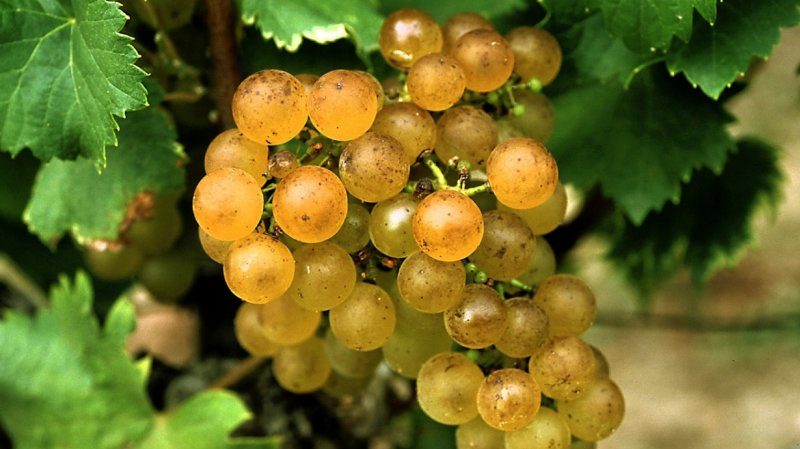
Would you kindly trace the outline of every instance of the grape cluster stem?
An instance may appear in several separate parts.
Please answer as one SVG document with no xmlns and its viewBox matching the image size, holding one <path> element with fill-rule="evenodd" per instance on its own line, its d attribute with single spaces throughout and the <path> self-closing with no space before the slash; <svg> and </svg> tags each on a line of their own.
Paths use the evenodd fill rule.
<svg viewBox="0 0 800 449">
<path fill-rule="evenodd" d="M 434 177 L 433 182 L 435 190 L 452 190 L 457 191 L 467 196 L 473 196 L 480 193 L 491 191 L 488 181 L 482 184 L 474 187 L 466 188 L 455 186 L 450 186 L 445 178 L 444 174 L 436 163 L 431 158 L 425 158 L 423 161 Z"/>
</svg>

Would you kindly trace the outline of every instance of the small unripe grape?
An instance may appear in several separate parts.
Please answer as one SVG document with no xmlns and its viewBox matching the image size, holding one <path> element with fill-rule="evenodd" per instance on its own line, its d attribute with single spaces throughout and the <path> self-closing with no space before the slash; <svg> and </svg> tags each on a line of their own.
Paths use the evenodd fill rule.
<svg viewBox="0 0 800 449">
<path fill-rule="evenodd" d="M 349 296 L 353 289 L 356 281 L 356 270 L 353 261 L 345 251 L 335 244 L 328 242 L 302 245 L 292 253 L 295 260 L 295 275 L 287 295 L 304 308 L 316 311 L 328 310 L 340 304 Z"/>
<path fill-rule="evenodd" d="M 388 63 L 393 66 L 402 69 L 411 68 L 415 61 L 428 54 L 441 51 L 443 40 L 441 30 L 433 17 L 420 9 L 412 8 L 406 8 L 394 12 L 385 19 L 381 28 L 379 38 L 380 51 Z"/>
<path fill-rule="evenodd" d="M 512 138 L 500 144 L 491 152 L 486 167 L 487 177 L 494 193 L 499 201 L 507 206 L 517 209 L 527 209 L 541 205 L 552 196 L 558 182 L 558 168 L 554 159 L 547 149 L 537 141 L 527 138 Z"/>
<path fill-rule="evenodd" d="M 437 131 L 435 147 L 436 155 L 445 163 L 455 157 L 468 162 L 475 168 L 484 167 L 490 154 L 497 144 L 498 140 L 498 129 L 491 117 L 485 111 L 468 105 L 453 108 L 444 113 L 437 124 Z"/>
<path fill-rule="evenodd" d="M 507 327 L 507 308 L 497 291 L 485 285 L 477 284 L 469 284 L 464 290 L 460 302 L 452 308 L 447 310 L 444 314 L 444 321 L 449 335 L 459 344 L 468 348 L 485 348 L 497 342 L 503 335 Z"/>
<path fill-rule="evenodd" d="M 319 337 L 312 337 L 301 344 L 294 346 L 282 348 L 276 356 L 272 367 L 275 378 L 282 388 L 293 393 L 309 393 L 319 389 L 324 385 L 331 373 L 331 367 L 324 350 L 324 345 Z"/>
<path fill-rule="evenodd" d="M 218 263 L 223 264 L 229 248 L 233 242 L 229 241 L 218 240 L 211 236 L 200 227 L 198 227 L 198 232 L 199 240 L 204 251 L 211 259 Z"/>
<path fill-rule="evenodd" d="M 366 208 L 360 204 L 354 203 L 349 203 L 346 217 L 342 226 L 339 230 L 329 241 L 338 245 L 347 252 L 352 254 L 366 246 L 370 242 L 369 231 L 369 219 L 370 215 Z"/>
<path fill-rule="evenodd" d="M 552 134 L 554 128 L 555 114 L 552 104 L 548 98 L 542 93 L 524 90 L 515 93 L 515 100 L 517 104 L 525 108 L 521 115 L 515 115 L 511 114 L 506 117 L 511 125 L 512 125 L 525 137 L 532 138 L 540 142 L 546 142 Z"/>
<path fill-rule="evenodd" d="M 505 302 L 507 309 L 507 327 L 505 333 L 495 345 L 499 351 L 508 356 L 518 358 L 527 357 L 537 352 L 546 341 L 548 333 L 548 318 L 544 311 L 540 308 L 529 298 L 513 298 Z"/>
<path fill-rule="evenodd" d="M 528 26 L 523 26 L 511 30 L 506 37 L 515 55 L 514 71 L 522 77 L 523 81 L 527 81 L 532 78 L 538 79 L 543 86 L 549 85 L 559 72 L 562 60 L 562 53 L 558 42 L 552 34 L 540 28 Z"/>
<path fill-rule="evenodd" d="M 401 300 L 395 300 L 397 319 L 396 327 L 393 334 L 381 348 L 385 360 L 388 366 L 395 372 L 406 378 L 416 379 L 422 365 L 430 358 L 438 353 L 450 351 L 452 341 L 445 329 L 441 314 L 424 313 L 414 309 L 407 303 Z"/>
<path fill-rule="evenodd" d="M 461 300 L 466 280 L 466 272 L 461 262 L 447 262 L 436 260 L 421 252 L 415 252 L 402 263 L 397 276 L 397 286 L 402 299 L 416 310 L 427 313 L 437 313 L 442 312 L 454 306 Z"/>
<path fill-rule="evenodd" d="M 533 300 L 549 317 L 549 335 L 557 336 L 579 335 L 589 328 L 594 320 L 596 313 L 596 301 L 593 292 L 582 280 L 575 276 L 564 274 L 558 274 L 547 278 L 539 285 Z"/>
<path fill-rule="evenodd" d="M 263 185 L 266 180 L 264 176 L 267 170 L 268 149 L 266 144 L 261 144 L 247 139 L 242 132 L 235 128 L 224 131 L 213 139 L 206 150 L 204 161 L 205 172 L 210 173 L 219 168 L 226 167 L 232 167 L 244 170 Z"/>
<path fill-rule="evenodd" d="M 195 190 L 193 200 L 193 211 L 198 224 L 210 235 L 216 239 L 230 241 L 244 238 L 253 231 L 261 219 L 264 201 L 259 182 L 245 171 L 230 167 L 223 167 L 208 174 L 199 182 Z"/>
<path fill-rule="evenodd" d="M 497 210 L 509 212 L 513 213 L 524 220 L 535 235 L 543 235 L 552 231 L 562 223 L 567 209 L 567 199 L 566 192 L 562 184 L 558 183 L 553 195 L 542 204 L 536 207 L 528 209 L 514 209 L 506 206 L 498 201 Z"/>
<path fill-rule="evenodd" d="M 362 75 L 352 71 L 344 70 L 334 70 L 323 75 L 313 86 L 309 99 L 309 116 L 316 129 L 325 136 L 333 140 L 346 141 L 352 140 L 362 135 L 370 128 L 377 112 L 377 97 L 372 83 Z"/>
<path fill-rule="evenodd" d="M 419 248 L 428 255 L 435 259 L 443 261 L 456 261 L 464 258 L 473 253 L 480 243 L 484 230 L 483 221 L 480 209 L 471 199 L 462 193 L 451 190 L 441 190 L 429 195 L 422 200 L 413 216 L 412 225 L 413 234 Z"/>
<path fill-rule="evenodd" d="M 494 31 L 483 29 L 476 29 L 465 34 L 460 37 L 451 51 L 452 55 L 464 71 L 466 79 L 466 88 L 478 92 L 489 92 L 502 86 L 509 78 L 514 68 L 515 61 L 513 52 L 510 45 L 501 35 Z"/>
<path fill-rule="evenodd" d="M 136 246 L 144 255 L 158 255 L 167 252 L 181 235 L 183 228 L 183 221 L 180 214 L 177 210 L 174 202 L 166 198 L 158 198 L 155 202 L 151 217 L 133 222 L 127 231 L 126 235 L 132 246 Z"/>
<path fill-rule="evenodd" d="M 357 283 L 351 295 L 341 304 L 330 311 L 329 318 L 331 329 L 338 339 L 346 346 L 359 351 L 369 351 L 379 348 L 388 340 L 395 328 L 396 316 L 394 305 L 388 293 L 376 285 L 365 283 Z"/>
<path fill-rule="evenodd" d="M 488 425 L 499 430 L 510 431 L 519 429 L 532 420 L 540 409 L 541 391 L 537 382 L 528 372 L 513 368 L 506 368 L 493 372 L 482 381 L 477 396 L 477 407 L 480 415 Z"/>
<path fill-rule="evenodd" d="M 504 436 L 504 432 L 490 427 L 480 416 L 466 423 L 459 425 L 455 432 L 457 449 L 505 449 Z"/>
<path fill-rule="evenodd" d="M 555 274 L 556 268 L 556 264 L 555 255 L 549 243 L 543 237 L 537 237 L 533 256 L 529 265 L 523 273 L 516 278 L 524 284 L 533 285 L 538 285 L 547 277 Z"/>
<path fill-rule="evenodd" d="M 469 32 L 477 29 L 494 30 L 492 23 L 481 15 L 470 12 L 463 12 L 450 17 L 442 28 L 444 42 L 443 46 L 446 52 L 453 48 L 460 37 Z"/>
<path fill-rule="evenodd" d="M 343 376 L 353 378 L 363 378 L 371 376 L 382 359 L 382 354 L 380 350 L 366 351 L 358 351 L 350 348 L 345 345 L 335 336 L 330 328 L 326 332 L 324 341 L 326 353 L 334 371 Z"/>
<path fill-rule="evenodd" d="M 285 150 L 279 150 L 270 155 L 268 161 L 268 169 L 269 175 L 277 180 L 280 180 L 284 178 L 295 169 L 300 167 L 300 163 L 295 155 L 289 151 Z"/>
<path fill-rule="evenodd" d="M 477 266 L 491 277 L 500 280 L 510 280 L 522 274 L 532 259 L 535 247 L 535 240 L 534 235 L 522 219 L 512 213 L 495 210 L 483 213 L 484 234 L 480 244 L 470 258 Z"/>
<path fill-rule="evenodd" d="M 314 335 L 321 319 L 321 314 L 301 307 L 287 296 L 283 295 L 277 299 L 260 307 L 260 320 L 267 338 L 279 345 L 284 346 L 296 345 L 308 339 Z"/>
<path fill-rule="evenodd" d="M 436 125 L 429 112 L 412 103 L 394 103 L 385 107 L 378 113 L 372 126 L 371 130 L 377 133 L 394 138 L 403 146 L 409 164 L 413 164 L 423 150 L 433 148 L 436 138 Z"/>
<path fill-rule="evenodd" d="M 570 449 L 571 437 L 569 427 L 565 419 L 555 411 L 549 408 L 541 407 L 533 420 L 523 427 L 515 431 L 505 432 L 505 449 Z"/>
<path fill-rule="evenodd" d="M 290 74 L 279 70 L 264 70 L 248 76 L 238 87 L 233 97 L 232 104 L 233 117 L 238 129 L 249 139 L 255 142 L 271 145 L 282 144 L 294 138 L 305 126 L 308 116 L 307 98 L 303 84 Z"/>
<path fill-rule="evenodd" d="M 290 251 L 286 246 L 270 236 L 254 233 L 242 239 L 236 241 L 230 246 L 223 265 L 224 278 L 230 290 L 238 297 L 248 302 L 257 303 L 263 303 L 274 300 L 286 292 L 291 284 L 294 274 L 294 260 Z"/>
<path fill-rule="evenodd" d="M 376 202 L 386 200 L 400 193 L 408 180 L 410 169 L 405 151 L 400 143 L 394 138 L 373 132 L 368 132 L 348 144 L 342 153 L 339 162 L 339 175 L 348 192 L 355 197 L 366 202 Z"/>
<path fill-rule="evenodd" d="M 142 266 L 144 259 L 142 252 L 136 247 L 126 245 L 116 248 L 109 248 L 102 250 L 97 250 L 90 247 L 85 250 L 84 257 L 89 271 L 96 277 L 100 279 L 113 281 L 128 278 L 136 274 Z"/>
<path fill-rule="evenodd" d="M 369 235 L 374 246 L 381 252 L 391 257 L 403 258 L 419 250 L 412 231 L 412 220 L 418 205 L 410 194 L 402 193 L 394 197 L 376 204 L 372 210 L 369 221 Z"/>
<path fill-rule="evenodd" d="M 432 419 L 441 423 L 451 425 L 464 424 L 477 416 L 476 398 L 479 387 L 484 379 L 483 374 L 478 366 L 461 353 L 446 352 L 433 356 L 422 365 L 417 378 L 417 399 L 422 410 Z"/>
<path fill-rule="evenodd" d="M 577 437 L 587 441 L 598 441 L 608 437 L 617 429 L 622 421 L 625 411 L 624 398 L 618 386 L 612 381 L 608 379 L 599 379 L 590 386 L 584 395 L 574 400 L 566 401 L 557 401 L 558 413 L 566 419 L 572 434 Z"/>
<path fill-rule="evenodd" d="M 161 301 L 172 301 L 186 294 L 193 284 L 196 268 L 190 257 L 186 254 L 177 251 L 173 251 L 168 253 L 148 258 L 144 263 L 138 275 L 139 282 L 149 290 L 155 298 Z"/>
<path fill-rule="evenodd" d="M 466 84 L 466 78 L 463 70 L 454 58 L 442 53 L 432 53 L 421 58 L 415 63 L 409 72 L 407 80 L 407 88 L 412 101 L 424 109 L 435 111 L 445 110 L 455 104 L 462 97 Z"/>
<path fill-rule="evenodd" d="M 303 166 L 294 170 L 279 183 L 273 196 L 273 214 L 277 223 L 284 232 L 296 240 L 307 243 L 314 243 L 326 240 L 336 234 L 342 225 L 347 213 L 347 194 L 344 186 L 338 177 L 329 170 L 316 166 Z"/>
<path fill-rule="evenodd" d="M 271 357 L 278 353 L 281 347 L 267 338 L 260 317 L 260 311 L 261 305 L 246 303 L 241 304 L 236 314 L 234 321 L 234 329 L 236 338 L 239 343 L 249 354 L 259 357 Z"/>
<path fill-rule="evenodd" d="M 529 361 L 529 371 L 536 379 L 546 396 L 559 400 L 572 400 L 583 395 L 595 380 L 595 371 L 594 354 L 589 346 L 577 337 L 570 336 L 568 337 L 556 337 L 548 341 Z"/>
</svg>

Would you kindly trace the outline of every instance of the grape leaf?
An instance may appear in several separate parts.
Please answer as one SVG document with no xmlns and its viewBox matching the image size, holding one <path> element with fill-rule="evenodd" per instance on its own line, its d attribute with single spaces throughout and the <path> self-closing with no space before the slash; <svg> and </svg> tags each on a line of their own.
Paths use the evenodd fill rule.
<svg viewBox="0 0 800 449">
<path fill-rule="evenodd" d="M 127 111 L 138 109 L 146 105 L 146 91 L 141 82 L 146 73 L 133 64 L 139 55 L 130 44 L 130 38 L 119 33 L 127 19 L 117 3 L 101 0 L 56 0 L 45 2 L 33 0 L 0 0 L 0 112 L 0 148 L 15 155 L 27 147 L 40 159 L 86 157 L 102 168 L 106 161 L 105 150 L 107 145 L 116 145 L 118 124 L 114 116 L 123 117 Z"/>
<path fill-rule="evenodd" d="M 800 6 L 796 0 L 754 1 L 744 0 L 729 0 L 719 4 L 718 19 L 713 26 L 703 23 L 697 23 L 694 27 L 692 38 L 687 44 L 679 45 L 667 55 L 668 68 L 672 73 L 683 72 L 690 82 L 699 86 L 708 96 L 717 99 L 722 91 L 740 74 L 745 72 L 749 66 L 753 57 L 768 57 L 780 37 L 780 28 L 796 25 L 800 19 Z"/>
<path fill-rule="evenodd" d="M 627 220 L 613 237 L 612 247 L 609 254 L 612 260 L 622 267 L 627 276 L 645 294 L 674 273 L 682 263 L 688 267 L 696 284 L 702 283 L 716 270 L 727 265 L 733 265 L 754 238 L 752 225 L 753 217 L 766 206 L 774 206 L 779 198 L 779 189 L 782 178 L 778 165 L 778 150 L 754 139 L 746 139 L 737 143 L 736 149 L 729 157 L 721 174 L 705 169 L 699 171 L 685 187 L 680 203 L 667 204 L 662 211 L 649 215 L 639 227 Z"/>
<path fill-rule="evenodd" d="M 121 123 L 119 134 L 120 147 L 108 153 L 108 168 L 102 173 L 97 173 L 91 160 L 81 158 L 73 161 L 55 159 L 47 163 L 40 169 L 34 185 L 32 197 L 24 213 L 24 219 L 30 230 L 47 243 L 55 242 L 68 230 L 79 243 L 97 239 L 116 239 L 130 203 L 139 192 L 148 191 L 156 193 L 180 191 L 184 183 L 184 171 L 182 167 L 183 151 L 175 141 L 176 135 L 163 114 L 154 105 L 144 110 L 131 113 Z"/>
<path fill-rule="evenodd" d="M 525 0 L 462 1 L 455 1 L 449 0 L 433 2 L 425 0 L 382 0 L 380 11 L 387 15 L 396 10 L 404 8 L 418 8 L 423 10 L 430 14 L 443 25 L 451 16 L 461 12 L 475 12 L 491 20 L 503 16 L 516 13 L 526 8 L 527 4 Z"/>
<path fill-rule="evenodd" d="M 702 167 L 721 168 L 732 143 L 725 127 L 730 118 L 720 107 L 681 81 L 666 78 L 659 67 L 652 67 L 634 78 L 627 90 L 618 83 L 577 85 L 552 97 L 558 122 L 548 145 L 559 164 L 560 177 L 564 180 L 586 188 L 599 184 L 604 194 L 612 198 L 635 223 L 640 223 L 651 210 L 658 209 L 669 199 L 679 198 L 682 181 L 688 180 L 693 170 Z"/>
<path fill-rule="evenodd" d="M 345 38 L 351 38 L 363 60 L 367 54 L 378 49 L 378 36 L 383 17 L 378 12 L 373 2 L 369 0 L 340 0 L 335 2 L 308 0 L 293 0 L 289 2 L 278 0 L 242 0 L 241 6 L 243 22 L 257 25 L 265 39 L 273 39 L 278 48 L 284 48 L 289 51 L 296 51 L 300 46 L 304 38 L 320 43 L 326 43 Z"/>
</svg>

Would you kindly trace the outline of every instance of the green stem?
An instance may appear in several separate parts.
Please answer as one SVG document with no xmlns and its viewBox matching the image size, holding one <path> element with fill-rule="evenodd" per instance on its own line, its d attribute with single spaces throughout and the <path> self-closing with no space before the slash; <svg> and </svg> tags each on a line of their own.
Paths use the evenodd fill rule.
<svg viewBox="0 0 800 449">
<path fill-rule="evenodd" d="M 467 196 L 472 196 L 481 193 L 486 192 L 490 192 L 491 188 L 488 182 L 471 188 L 460 189 L 461 193 Z"/>
<path fill-rule="evenodd" d="M 450 187 L 448 184 L 444 174 L 439 167 L 433 160 L 429 158 L 425 158 L 424 163 L 428 168 L 431 172 L 434 177 L 434 186 L 437 190 L 440 189 L 446 189 Z"/>
<path fill-rule="evenodd" d="M 533 290 L 533 286 L 526 284 L 521 281 L 517 279 L 513 279 L 508 282 L 511 286 L 529 292 Z"/>
</svg>

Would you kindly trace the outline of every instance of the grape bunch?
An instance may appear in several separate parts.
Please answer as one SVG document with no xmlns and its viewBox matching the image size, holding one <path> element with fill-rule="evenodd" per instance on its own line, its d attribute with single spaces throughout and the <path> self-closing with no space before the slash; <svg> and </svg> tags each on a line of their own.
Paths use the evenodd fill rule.
<svg viewBox="0 0 800 449">
<path fill-rule="evenodd" d="M 553 128 L 553 108 L 539 89 L 553 81 L 561 64 L 561 49 L 551 34 L 536 27 L 518 27 L 503 38 L 484 17 L 469 13 L 453 16 L 442 28 L 424 11 L 408 8 L 389 15 L 380 32 L 380 51 L 400 74 L 382 83 L 366 72 L 336 69 L 320 76 L 269 69 L 250 75 L 239 86 L 231 103 L 237 128 L 225 131 L 210 143 L 205 158 L 206 174 L 194 190 L 193 207 L 202 246 L 209 257 L 222 264 L 227 287 L 243 301 L 234 322 L 239 343 L 254 356 L 274 358 L 272 368 L 277 382 L 289 392 L 306 393 L 321 390 L 333 395 L 351 395 L 363 390 L 381 362 L 402 377 L 416 380 L 418 405 L 435 421 L 455 426 L 458 448 L 563 448 L 607 438 L 620 424 L 625 408 L 620 390 L 609 378 L 604 355 L 579 338 L 593 322 L 597 306 L 592 291 L 577 277 L 556 273 L 555 255 L 543 237 L 564 221 L 568 195 L 558 179 L 557 163 L 544 145 Z"/>
</svg>

